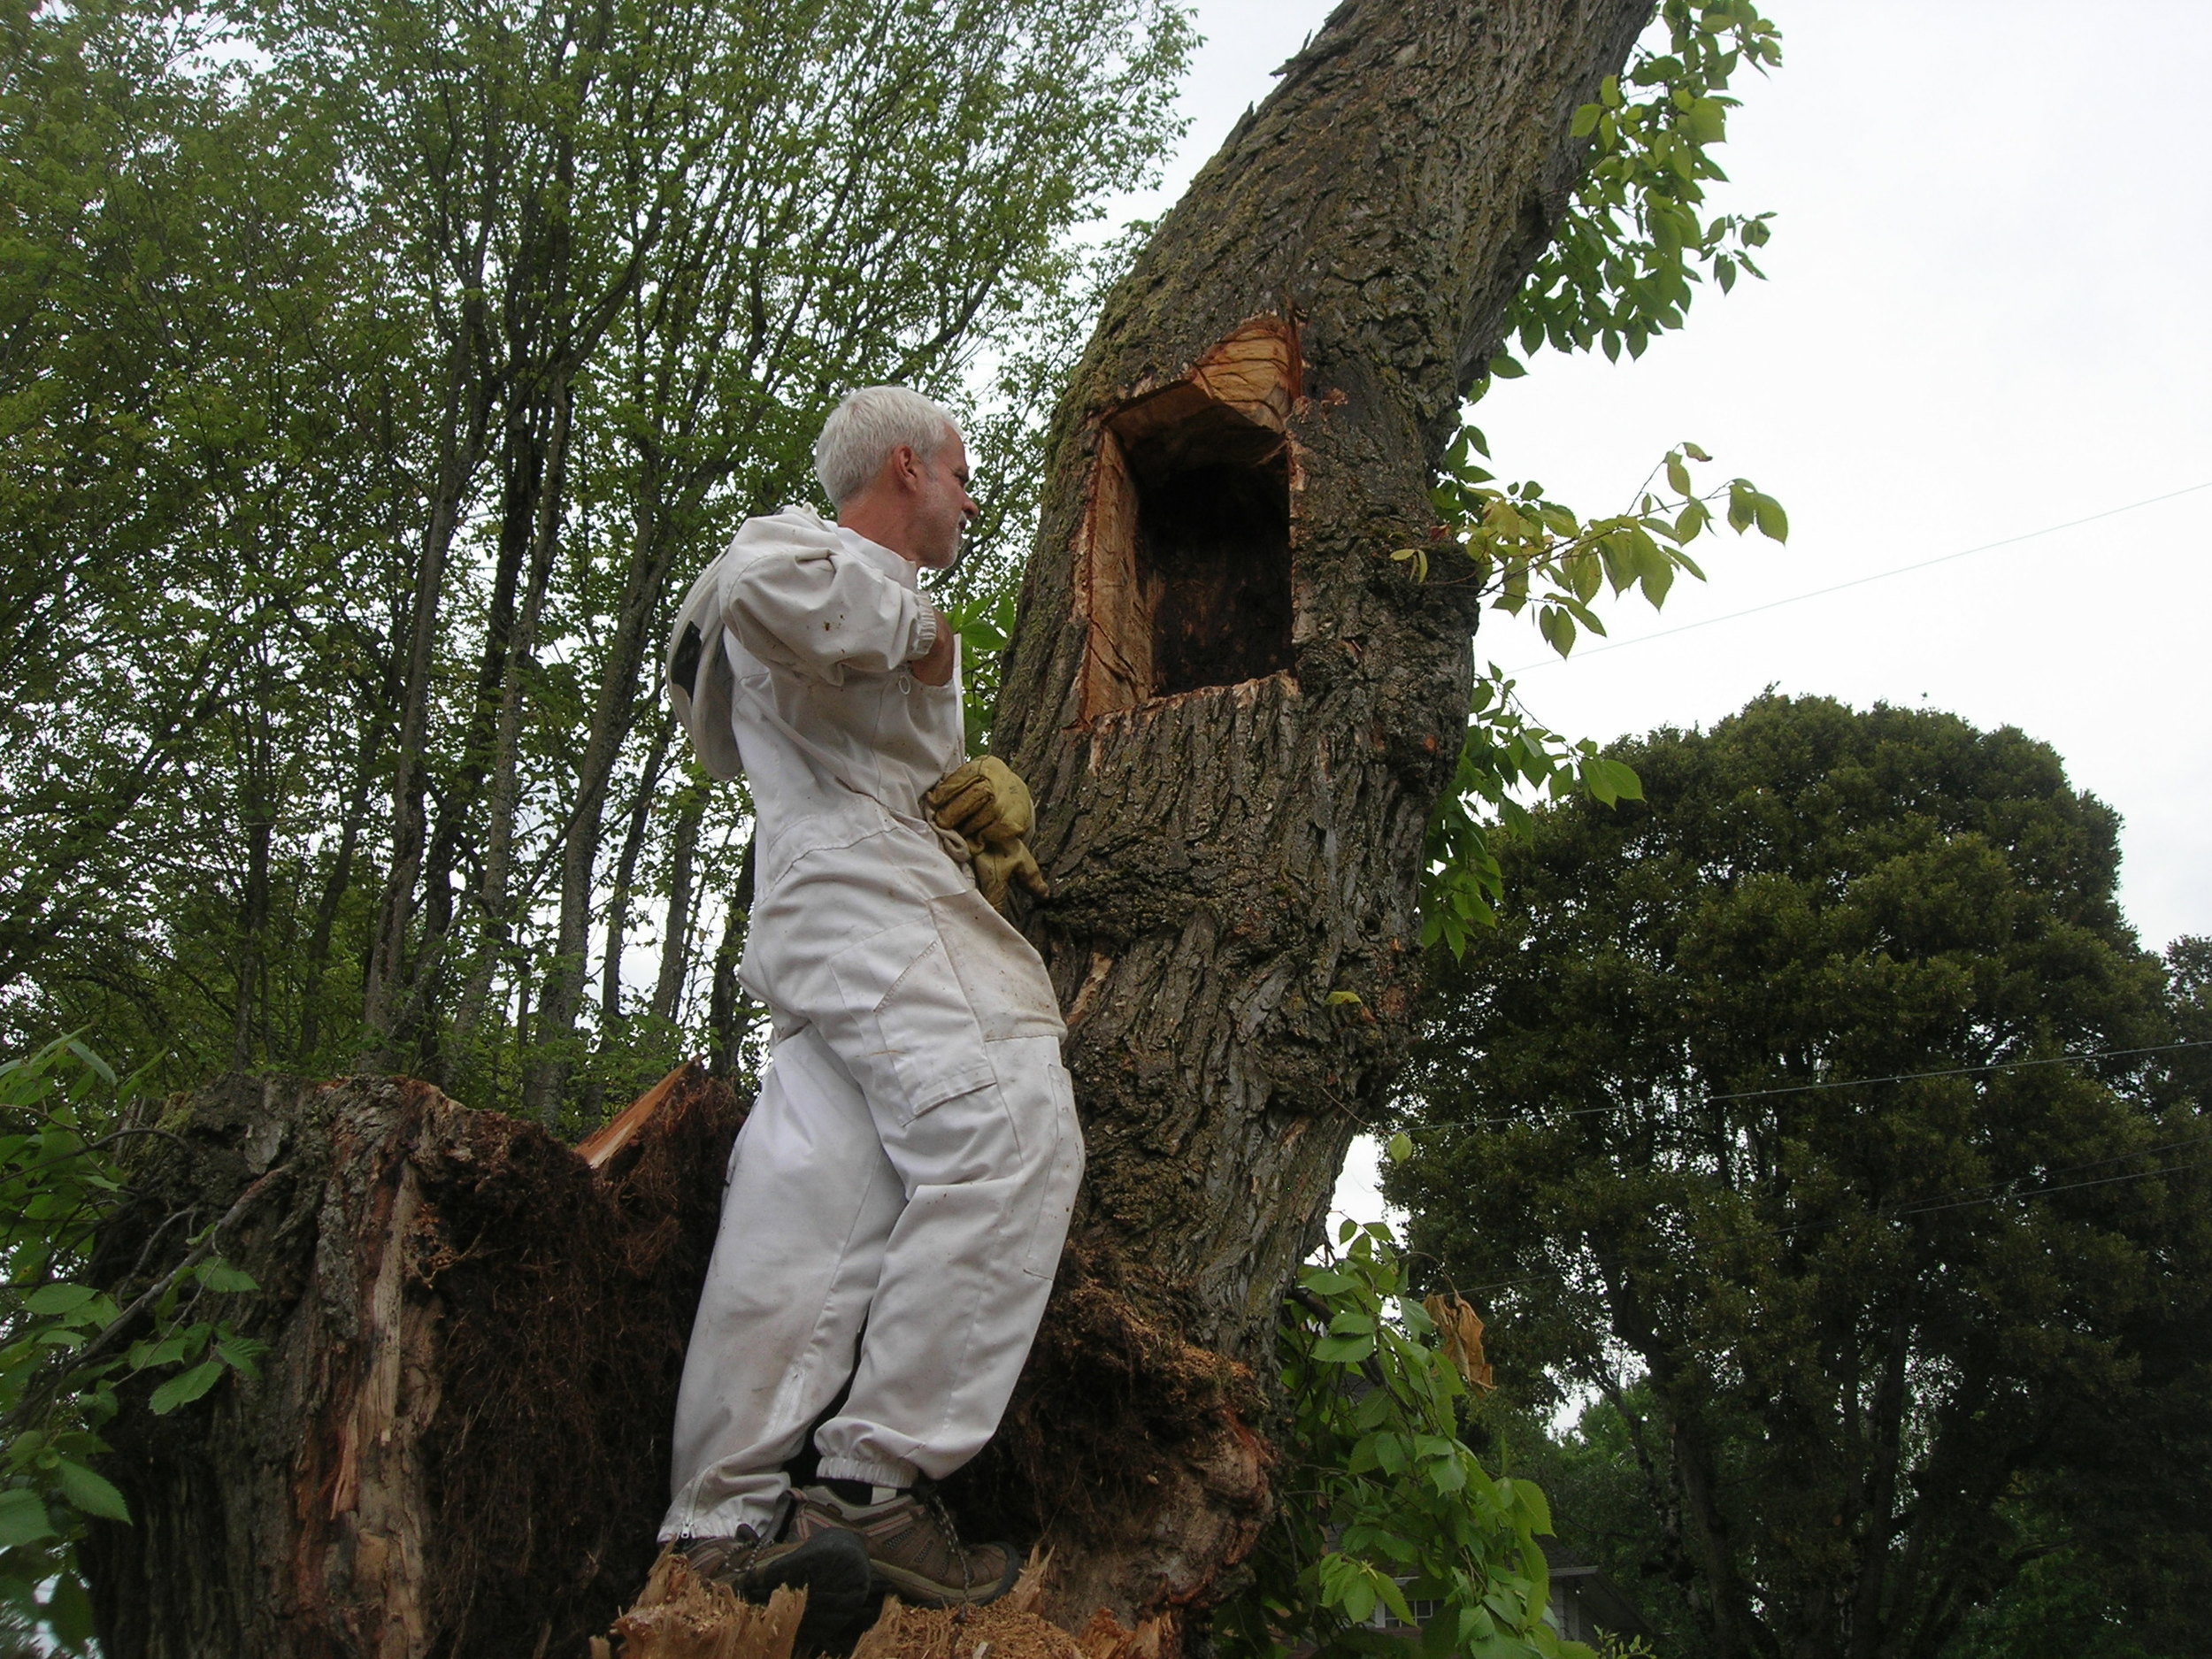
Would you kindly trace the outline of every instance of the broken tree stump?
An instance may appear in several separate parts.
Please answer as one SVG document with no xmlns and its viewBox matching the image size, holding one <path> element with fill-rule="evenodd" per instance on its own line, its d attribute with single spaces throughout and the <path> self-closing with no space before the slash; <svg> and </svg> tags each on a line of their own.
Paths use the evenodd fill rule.
<svg viewBox="0 0 2212 1659">
<path fill-rule="evenodd" d="M 83 1553 L 109 1659 L 530 1659 L 580 1655 L 644 1581 L 667 1496 L 670 1427 L 682 1356 L 715 1230 L 729 1148 L 745 1108 L 693 1064 L 680 1069 L 583 1148 L 571 1148 L 530 1123 L 461 1107 L 418 1080 L 365 1077 L 328 1083 L 234 1078 L 171 1105 L 129 1167 L 138 1201 L 104 1234 L 94 1271 L 115 1286 L 157 1276 L 197 1230 L 261 1184 L 218 1247 L 260 1285 L 220 1314 L 270 1345 L 257 1382 L 234 1378 L 165 1418 L 128 1386 L 103 1467 L 127 1495 L 134 1522 L 96 1527 Z"/>
</svg>

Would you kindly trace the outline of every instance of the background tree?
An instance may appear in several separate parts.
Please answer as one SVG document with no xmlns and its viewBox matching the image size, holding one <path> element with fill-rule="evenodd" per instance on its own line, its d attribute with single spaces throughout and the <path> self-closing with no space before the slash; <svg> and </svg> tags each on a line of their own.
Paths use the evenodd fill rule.
<svg viewBox="0 0 2212 1659">
<path fill-rule="evenodd" d="M 2017 1509 L 2063 1471 L 2101 1486 L 2143 1406 L 2154 1328 L 2193 1315 L 2201 1294 L 2207 1128 L 2165 1075 L 2173 1035 L 2158 962 L 2140 950 L 2115 904 L 2116 820 L 2068 785 L 2055 755 L 2012 730 L 1981 733 L 1947 715 L 1766 696 L 1708 734 L 1666 732 L 1610 750 L 1640 774 L 1644 803 L 1549 806 L 1503 861 L 1511 905 L 1436 984 L 1407 1098 L 1417 1149 L 1385 1189 L 1414 1210 L 1413 1244 L 1494 1318 L 1500 1362 L 1537 1402 L 1588 1390 L 1610 1411 L 1591 1431 L 1630 1462 L 1655 1526 L 1641 1565 L 1678 1586 L 1692 1649 L 1724 1655 L 1931 1655 L 2049 1546 Z"/>
<path fill-rule="evenodd" d="M 9 725 L 0 905 L 0 1018 L 16 1042 L 91 1026 L 106 1051 L 180 1082 L 234 1064 L 327 1071 L 369 1059 L 439 1079 L 479 1104 L 523 1096 L 541 1118 L 594 1117 L 601 1092 L 657 1075 L 701 1007 L 701 933 L 726 910 L 748 821 L 742 793 L 687 791 L 656 680 L 672 573 L 698 568 L 744 515 L 810 496 L 809 434 L 842 388 L 895 377 L 957 396 L 979 353 L 1018 365 L 1060 352 L 1086 258 L 1069 236 L 1107 192 L 1140 182 L 1174 133 L 1168 101 L 1190 39 L 1184 16 L 1151 0 L 1037 0 L 892 11 L 836 0 L 768 10 L 690 5 L 218 8 L 185 23 L 131 0 L 19 14 L 8 33 L 4 391 L 9 416 L 0 678 Z M 1034 450 L 987 395 L 979 413 L 1007 498 L 1033 491 Z M 658 972 L 623 975 L 625 950 L 657 948 Z"/>
</svg>

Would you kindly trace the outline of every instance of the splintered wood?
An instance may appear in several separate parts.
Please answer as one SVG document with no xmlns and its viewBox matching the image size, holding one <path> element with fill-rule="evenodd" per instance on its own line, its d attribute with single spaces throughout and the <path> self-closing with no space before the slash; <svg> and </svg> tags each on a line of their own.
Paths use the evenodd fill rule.
<svg viewBox="0 0 2212 1659">
<path fill-rule="evenodd" d="M 614 1623 L 613 1634 L 620 1640 L 620 1659 L 790 1659 L 806 1600 L 805 1592 L 777 1589 L 764 1607 L 742 1601 L 726 1586 L 699 1578 L 673 1551 L 664 1551 L 653 1567 L 646 1586 L 631 1609 Z M 591 1659 L 610 1659 L 614 1651 L 605 1638 L 594 1637 L 590 1643 Z"/>
<path fill-rule="evenodd" d="M 1159 1620 L 1145 1619 L 1132 1632 L 1102 1608 L 1077 1637 L 1046 1620 L 1039 1612 L 1050 1561 L 1033 1555 L 1012 1589 L 997 1601 L 978 1608 L 938 1609 L 908 1607 L 887 1596 L 876 1620 L 853 1647 L 849 1659 L 1159 1659 L 1164 1627 Z M 662 1555 L 638 1602 L 612 1626 L 620 1647 L 594 1637 L 590 1659 L 791 1659 L 804 1594 L 778 1589 L 765 1608 L 744 1602 L 725 1586 L 702 1581 L 672 1552 Z"/>
<path fill-rule="evenodd" d="M 1072 1636 L 1042 1617 L 1037 1610 L 1043 1601 L 1050 1560 L 1033 1555 L 1013 1588 L 1002 1599 L 979 1608 L 938 1609 L 903 1607 L 895 1598 L 887 1598 L 877 1621 L 855 1647 L 850 1659 L 1159 1659 L 1162 1621 L 1145 1619 L 1133 1632 L 1121 1625 L 1108 1610 L 1099 1609 L 1079 1635 Z"/>
</svg>

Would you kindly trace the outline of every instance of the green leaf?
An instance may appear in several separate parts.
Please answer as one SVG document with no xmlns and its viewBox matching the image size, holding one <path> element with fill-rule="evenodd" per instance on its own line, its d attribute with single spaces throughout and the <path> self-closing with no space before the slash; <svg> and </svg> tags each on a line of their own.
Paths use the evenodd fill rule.
<svg viewBox="0 0 2212 1659">
<path fill-rule="evenodd" d="M 75 1652 L 86 1651 L 97 1632 L 92 1604 L 80 1573 L 73 1569 L 62 1572 L 42 1610 L 47 1624 L 65 1649 Z"/>
<path fill-rule="evenodd" d="M 68 1283 L 57 1283 L 43 1286 L 27 1298 L 24 1305 L 27 1312 L 42 1315 L 57 1315 L 68 1313 L 82 1307 L 95 1299 L 100 1294 L 91 1286 Z"/>
<path fill-rule="evenodd" d="M 45 1506 L 35 1493 L 23 1486 L 0 1490 L 0 1548 L 19 1547 L 57 1536 Z"/>
<path fill-rule="evenodd" d="M 1777 499 L 1763 494 L 1754 494 L 1753 505 L 1756 526 L 1763 534 L 1779 542 L 1786 542 L 1788 535 L 1788 524 L 1786 511 Z"/>
<path fill-rule="evenodd" d="M 226 1332 L 218 1336 L 214 1345 L 216 1352 L 224 1363 L 250 1379 L 258 1379 L 257 1360 L 267 1351 L 269 1345 L 265 1341 Z"/>
<path fill-rule="evenodd" d="M 122 1494 L 106 1478 L 80 1463 L 65 1459 L 57 1463 L 55 1474 L 64 1496 L 80 1511 L 89 1516 L 119 1521 L 129 1521 L 129 1512 Z"/>
<path fill-rule="evenodd" d="M 1488 367 L 1489 373 L 1498 379 L 1511 380 L 1524 377 L 1528 371 L 1508 353 L 1501 352 L 1490 361 Z"/>
<path fill-rule="evenodd" d="M 1317 1342 L 1312 1351 L 1315 1360 L 1335 1364 L 1356 1364 L 1369 1358 L 1374 1351 L 1375 1344 L 1372 1336 L 1325 1337 Z"/>
<path fill-rule="evenodd" d="M 197 1277 L 210 1290 L 226 1293 L 254 1292 L 259 1289 L 258 1282 L 250 1274 L 228 1264 L 217 1258 L 204 1262 L 197 1271 Z"/>
<path fill-rule="evenodd" d="M 1413 1156 L 1414 1145 L 1411 1136 L 1402 1131 L 1393 1135 L 1386 1144 L 1385 1154 L 1393 1164 L 1402 1164 Z"/>
<path fill-rule="evenodd" d="M 183 1405 L 196 1401 L 207 1393 L 221 1377 L 226 1368 L 220 1359 L 209 1359 L 172 1378 L 157 1387 L 150 1400 L 150 1408 L 156 1416 L 165 1415 Z"/>
</svg>

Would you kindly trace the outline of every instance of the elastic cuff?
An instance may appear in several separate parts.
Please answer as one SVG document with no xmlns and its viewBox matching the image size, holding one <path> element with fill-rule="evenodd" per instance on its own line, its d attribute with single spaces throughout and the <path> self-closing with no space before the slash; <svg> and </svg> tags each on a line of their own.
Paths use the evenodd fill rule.
<svg viewBox="0 0 2212 1659">
<path fill-rule="evenodd" d="M 767 1501 L 765 1508 L 758 1496 L 726 1499 L 705 1509 L 694 1509 L 680 1500 L 664 1518 L 657 1533 L 658 1540 L 665 1544 L 680 1537 L 726 1537 L 737 1535 L 741 1528 L 749 1527 L 760 1538 L 774 1538 L 780 1531 L 788 1489 Z"/>
<path fill-rule="evenodd" d="M 933 608 L 924 603 L 919 611 L 912 633 L 912 643 L 907 657 L 908 662 L 917 661 L 927 656 L 933 649 L 938 638 L 938 617 Z"/>
<path fill-rule="evenodd" d="M 817 1471 L 818 1479 L 848 1480 L 869 1485 L 905 1488 L 915 1485 L 919 1471 L 914 1464 L 900 1460 L 878 1462 L 848 1458 L 824 1457 L 819 1460 Z"/>
</svg>

